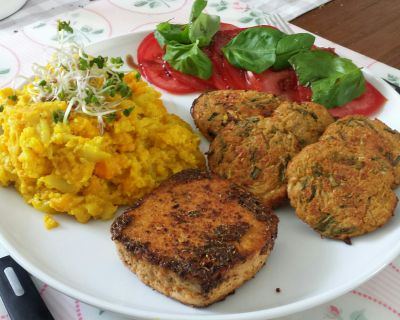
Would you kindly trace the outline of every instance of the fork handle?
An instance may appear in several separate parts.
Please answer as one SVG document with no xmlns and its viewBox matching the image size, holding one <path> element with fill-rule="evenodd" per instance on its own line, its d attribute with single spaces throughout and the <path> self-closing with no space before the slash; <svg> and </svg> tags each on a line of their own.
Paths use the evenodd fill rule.
<svg viewBox="0 0 400 320">
<path fill-rule="evenodd" d="M 0 259 L 0 294 L 11 320 L 54 320 L 53 316 L 52 316 L 37 290 L 28 272 L 26 271 L 9 256 L 6 256 Z"/>
</svg>

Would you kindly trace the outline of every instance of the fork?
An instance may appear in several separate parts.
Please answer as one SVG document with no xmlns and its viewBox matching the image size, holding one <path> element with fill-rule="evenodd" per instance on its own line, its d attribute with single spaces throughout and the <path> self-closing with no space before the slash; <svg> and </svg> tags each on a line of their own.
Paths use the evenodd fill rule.
<svg viewBox="0 0 400 320">
<path fill-rule="evenodd" d="M 276 27 L 282 31 L 288 34 L 294 34 L 294 31 L 286 20 L 284 20 L 280 14 L 276 13 L 270 13 L 272 14 L 267 14 L 264 19 L 265 19 L 266 23 L 272 26 Z"/>
</svg>

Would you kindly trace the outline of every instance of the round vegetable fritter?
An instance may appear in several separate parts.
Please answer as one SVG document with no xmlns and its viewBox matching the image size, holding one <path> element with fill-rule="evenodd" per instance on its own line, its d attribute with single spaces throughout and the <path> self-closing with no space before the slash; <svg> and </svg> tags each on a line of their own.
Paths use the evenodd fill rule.
<svg viewBox="0 0 400 320">
<path fill-rule="evenodd" d="M 397 197 L 390 187 L 393 183 L 394 179 L 393 169 L 385 159 L 365 148 L 334 142 L 321 141 L 304 148 L 290 163 L 287 170 L 288 182 L 288 194 L 291 204 L 295 209 L 298 217 L 322 235 L 329 238 L 346 240 L 372 231 L 385 224 L 393 214 L 397 203 Z"/>
<path fill-rule="evenodd" d="M 191 113 L 195 123 L 201 132 L 209 141 L 213 140 L 221 129 L 233 120 L 241 120 L 248 117 L 256 116 L 269 117 L 282 101 L 273 95 L 268 93 L 249 90 L 218 90 L 204 93 L 197 98 L 193 103 L 191 109 Z"/>
<path fill-rule="evenodd" d="M 318 104 L 310 102 L 305 102 L 300 104 L 286 101 L 281 104 L 275 111 L 273 117 L 283 128 L 293 133 L 298 139 L 302 147 L 312 143 L 316 142 L 321 135 L 325 130 L 327 126 L 335 121 L 326 108 Z"/>
<path fill-rule="evenodd" d="M 283 201 L 286 197 L 286 166 L 294 155 L 300 151 L 300 146 L 298 140 L 292 133 L 278 128 L 272 118 L 263 118 L 254 117 L 236 122 L 231 122 L 224 128 L 220 132 L 210 145 L 210 149 L 208 155 L 208 163 L 211 171 L 238 184 L 259 198 L 265 206 L 275 207 Z"/>
<path fill-rule="evenodd" d="M 322 141 L 340 141 L 346 144 L 356 145 L 369 150 L 382 156 L 387 159 L 394 168 L 395 180 L 393 186 L 394 187 L 400 184 L 400 133 L 390 128 L 385 124 L 379 120 L 374 120 L 361 116 L 347 116 L 330 125 L 320 139 Z"/>
</svg>

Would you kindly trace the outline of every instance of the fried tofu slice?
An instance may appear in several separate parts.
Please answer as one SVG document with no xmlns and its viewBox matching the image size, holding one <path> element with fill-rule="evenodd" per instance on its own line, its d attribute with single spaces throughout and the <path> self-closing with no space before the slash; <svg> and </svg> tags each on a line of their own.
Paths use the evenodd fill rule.
<svg viewBox="0 0 400 320">
<path fill-rule="evenodd" d="M 273 247 L 277 232 L 278 219 L 272 211 L 264 207 L 251 195 L 230 182 L 211 174 L 194 170 L 186 170 L 173 176 L 132 208 L 126 211 L 113 222 L 111 229 L 112 237 L 122 260 L 130 270 L 134 272 L 141 281 L 160 292 L 185 304 L 200 307 L 204 307 L 222 299 L 256 274 L 265 263 Z"/>
</svg>

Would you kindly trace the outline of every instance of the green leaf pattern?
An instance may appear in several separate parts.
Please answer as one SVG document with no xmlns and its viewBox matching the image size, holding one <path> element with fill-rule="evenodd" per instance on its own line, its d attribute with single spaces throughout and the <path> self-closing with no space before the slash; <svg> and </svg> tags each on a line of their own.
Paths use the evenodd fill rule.
<svg viewBox="0 0 400 320">
<path fill-rule="evenodd" d="M 0 75 L 5 75 L 9 73 L 10 72 L 10 68 L 0 68 Z"/>
<path fill-rule="evenodd" d="M 210 7 L 213 7 L 217 12 L 226 11 L 224 10 L 228 9 L 229 2 L 225 0 L 221 0 L 221 1 L 213 3 L 210 4 Z"/>
<path fill-rule="evenodd" d="M 329 305 L 331 306 L 327 307 L 327 311 L 324 316 L 324 319 L 341 320 L 369 320 L 365 315 L 365 310 L 358 310 L 352 311 L 348 317 L 345 317 L 341 309 L 334 305 Z"/>
<path fill-rule="evenodd" d="M 141 0 L 133 2 L 133 6 L 136 7 L 143 7 L 147 6 L 148 8 L 152 9 L 160 7 L 165 7 L 170 8 L 170 3 L 177 1 L 175 0 Z"/>
<path fill-rule="evenodd" d="M 262 24 L 266 24 L 265 15 L 267 14 L 263 11 L 255 8 L 248 8 L 245 12 L 246 15 L 238 20 L 240 23 L 247 24 L 255 24 L 259 25 Z"/>
</svg>

